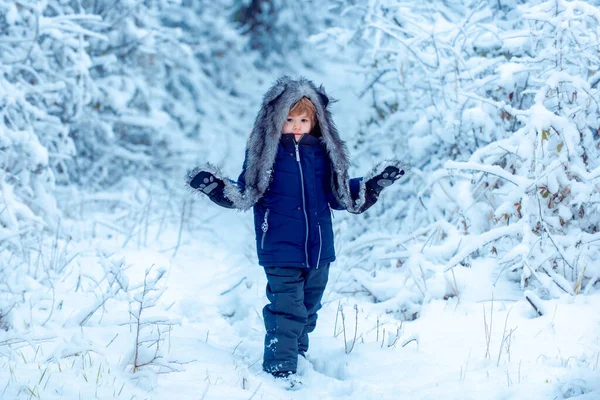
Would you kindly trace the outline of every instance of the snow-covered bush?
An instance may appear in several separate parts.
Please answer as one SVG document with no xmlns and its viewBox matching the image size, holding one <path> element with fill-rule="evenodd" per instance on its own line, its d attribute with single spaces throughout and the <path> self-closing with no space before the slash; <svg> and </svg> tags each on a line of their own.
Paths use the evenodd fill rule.
<svg viewBox="0 0 600 400">
<path fill-rule="evenodd" d="M 162 269 L 154 271 L 150 267 L 145 273 L 143 283 L 132 298 L 130 314 L 134 328 L 134 339 L 131 351 L 124 359 L 122 365 L 134 373 L 144 369 L 156 368 L 157 370 L 174 371 L 179 370 L 177 366 L 171 365 L 164 358 L 165 352 L 164 347 L 165 335 L 170 333 L 172 324 L 178 322 L 170 320 L 166 317 L 157 316 L 147 317 L 148 310 L 154 307 L 165 290 L 164 281 L 166 270 Z"/>
<path fill-rule="evenodd" d="M 393 310 L 418 310 L 418 303 L 431 298 L 451 297 L 461 293 L 452 268 L 491 260 L 495 277 L 518 282 L 522 290 L 532 285 L 548 296 L 592 290 L 600 271 L 591 261 L 598 257 L 597 235 L 600 219 L 598 211 L 598 83 L 600 18 L 596 6 L 581 1 L 483 2 L 388 1 L 347 7 L 344 14 L 360 14 L 364 22 L 358 31 L 342 18 L 340 26 L 329 31 L 340 43 L 352 37 L 371 44 L 362 54 L 361 63 L 365 76 L 365 88 L 360 96 L 369 96 L 375 111 L 354 143 L 354 156 L 361 160 L 360 169 L 383 157 L 401 158 L 414 166 L 405 184 L 392 187 L 372 212 L 384 221 L 389 235 L 364 234 L 374 222 L 368 215 L 351 229 L 344 224 L 340 233 L 353 243 L 342 249 L 345 265 L 367 269 L 372 275 L 354 277 L 360 288 L 380 302 L 394 302 Z M 392 266 L 392 270 L 384 269 L 375 277 L 374 265 Z M 325 46 L 323 34 L 314 40 Z M 397 277 L 394 284 L 386 274 L 393 273 Z M 376 280 L 386 281 L 386 285 L 376 285 Z"/>
<path fill-rule="evenodd" d="M 506 93 L 505 99 L 494 99 L 504 120 L 515 119 L 519 121 L 518 129 L 505 139 L 492 142 L 474 152 L 467 162 L 445 164 L 449 170 L 474 171 L 470 177 L 476 182 L 462 202 L 461 210 L 486 203 L 494 210 L 489 216 L 492 230 L 510 230 L 503 236 L 508 243 L 500 261 L 510 272 L 520 271 L 521 285 L 525 289 L 531 282 L 555 295 L 563 293 L 575 294 L 592 287 L 600 276 L 600 268 L 593 262 L 600 254 L 596 241 L 600 225 L 600 196 L 595 179 L 600 177 L 598 123 L 600 115 L 597 85 L 599 78 L 600 56 L 597 38 L 600 33 L 600 13 L 597 8 L 583 2 L 544 1 L 537 4 L 527 4 L 518 8 L 525 23 L 524 32 L 529 32 L 528 39 L 517 48 L 512 47 L 509 39 L 503 40 L 503 46 L 512 55 L 498 70 L 497 91 Z M 460 260 L 458 256 L 448 262 L 448 268 Z M 477 217 L 483 218 L 486 214 L 480 213 Z"/>
<path fill-rule="evenodd" d="M 0 160 L 4 174 L 1 180 L 3 211 L 0 215 L 0 237 L 6 237 L 30 228 L 31 223 L 55 223 L 58 212 L 53 196 L 54 184 L 79 184 L 89 192 L 111 187 L 127 175 L 163 177 L 181 167 L 176 163 L 188 138 L 196 138 L 203 134 L 203 121 L 232 120 L 240 111 L 234 101 L 219 105 L 213 97 L 244 96 L 244 91 L 237 89 L 238 78 L 251 66 L 253 55 L 244 53 L 245 41 L 215 5 L 193 3 L 180 5 L 165 1 L 137 4 L 129 2 L 98 1 L 25 3 L 0 0 L 0 73 L 0 112 L 3 117 L 0 123 Z M 209 137 L 220 132 L 206 132 Z M 224 122 L 223 131 L 229 130 Z"/>
<path fill-rule="evenodd" d="M 230 7 L 232 20 L 239 25 L 241 33 L 248 38 L 248 47 L 262 55 L 255 61 L 262 67 L 271 68 L 275 65 L 287 65 L 292 67 L 299 62 L 311 58 L 311 49 L 305 45 L 305 39 L 312 34 L 318 33 L 321 28 L 331 24 L 331 16 L 327 7 L 329 4 L 314 0 L 307 0 L 300 2 L 293 0 L 246 0 L 232 2 Z M 318 63 L 309 63 L 309 67 L 318 67 Z"/>
<path fill-rule="evenodd" d="M 3 284 L 0 288 L 0 327 L 11 326 L 9 312 L 20 298 L 6 282 L 39 279 L 48 291 L 59 274 L 32 274 L 31 259 L 45 256 L 42 248 L 52 247 L 52 241 L 96 232 L 95 221 L 76 233 L 71 231 L 75 218 L 85 219 L 87 213 L 100 206 L 110 209 L 115 219 L 103 222 L 114 230 L 131 233 L 128 239 L 140 232 L 147 234 L 148 217 L 159 209 L 161 218 L 183 215 L 176 188 L 181 189 L 181 176 L 191 157 L 202 158 L 213 151 L 216 142 L 226 142 L 223 137 L 246 136 L 239 122 L 254 86 L 240 79 L 251 74 L 258 80 L 263 76 L 252 73 L 255 54 L 246 50 L 246 41 L 218 4 L 211 2 L 174 2 L 166 0 L 141 2 L 99 0 L 26 2 L 0 0 L 0 171 L 0 259 L 4 261 L 0 267 Z"/>
</svg>

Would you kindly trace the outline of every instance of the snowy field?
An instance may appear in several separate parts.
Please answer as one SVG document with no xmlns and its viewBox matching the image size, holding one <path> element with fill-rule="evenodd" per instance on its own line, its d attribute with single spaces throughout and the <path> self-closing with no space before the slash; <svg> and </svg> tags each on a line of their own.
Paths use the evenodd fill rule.
<svg viewBox="0 0 600 400">
<path fill-rule="evenodd" d="M 116 216 L 97 214 L 93 208 L 69 208 L 83 219 L 64 224 L 80 235 L 69 243 L 59 240 L 42 253 L 42 263 L 32 260 L 29 267 L 60 271 L 62 278 L 51 294 L 33 280 L 10 282 L 13 288 L 27 296 L 20 309 L 12 311 L 14 329 L 0 332 L 0 399 L 244 399 L 463 399 L 600 399 L 600 294 L 564 295 L 542 301 L 532 294 L 542 315 L 538 315 L 516 283 L 498 277 L 494 258 L 483 258 L 427 280 L 427 297 L 416 318 L 398 311 L 407 297 L 415 296 L 400 278 L 406 265 L 392 265 L 373 274 L 360 266 L 345 269 L 343 255 L 332 267 L 330 283 L 307 356 L 298 367 L 303 386 L 300 391 L 288 392 L 261 370 L 264 330 L 261 311 L 266 301 L 264 272 L 256 263 L 251 213 L 222 211 L 204 198 L 194 197 L 192 206 L 185 209 L 183 228 L 176 216 L 161 220 L 161 212 L 151 207 L 139 209 L 131 232 L 121 232 L 106 222 Z M 334 66 L 321 81 L 329 83 L 329 94 L 341 99 L 334 110 L 341 132 L 354 129 L 360 116 L 353 90 Z M 407 252 L 421 253 L 426 244 L 418 241 L 407 247 Z M 239 167 L 241 159 L 228 161 L 226 170 L 233 172 Z M 346 227 L 349 220 L 338 212 L 334 223 Z M 445 248 L 428 247 L 430 252 L 448 252 Z M 139 192 L 124 197 L 134 199 Z"/>
<path fill-rule="evenodd" d="M 486 1 L 388 0 L 368 1 L 310 0 L 216 1 L 0 0 L 0 400 L 176 399 L 181 400 L 372 400 L 600 400 L 600 46 L 600 0 L 508 0 Z M 226 210 L 183 188 L 185 171 L 209 161 L 233 179 L 240 173 L 246 142 L 265 90 L 283 74 L 307 76 L 338 102 L 330 103 L 333 117 L 350 153 L 352 177 L 364 175 L 381 160 L 399 158 L 410 165 L 410 172 L 383 193 L 376 205 L 360 216 L 334 211 L 335 261 L 306 359 L 299 359 L 300 390 L 289 391 L 262 370 L 266 277 L 257 262 L 252 214 Z"/>
<path fill-rule="evenodd" d="M 297 392 L 287 392 L 261 370 L 264 329 L 260 312 L 265 303 L 263 270 L 247 258 L 253 245 L 248 217 L 233 213 L 211 214 L 211 218 L 197 225 L 221 227 L 184 233 L 176 257 L 170 258 L 179 233 L 165 230 L 159 241 L 150 240 L 138 250 L 134 244 L 123 250 L 120 236 L 77 245 L 81 255 L 57 290 L 56 302 L 63 304 L 48 323 L 24 336 L 15 331 L 1 333 L 0 342 L 15 342 L 11 356 L 4 345 L 1 373 L 3 399 L 39 398 L 44 399 L 170 399 L 175 394 L 180 399 L 553 399 L 557 398 L 600 399 L 599 361 L 600 295 L 570 297 L 544 302 L 544 315 L 539 317 L 516 289 L 494 283 L 486 264 L 455 270 L 461 297 L 432 301 L 423 307 L 419 319 L 402 323 L 378 304 L 328 290 L 306 361 L 300 363 L 299 372 L 305 387 Z M 134 374 L 130 372 L 137 329 L 128 312 L 137 313 L 136 303 L 131 295 L 108 301 L 82 327 L 77 324 L 101 300 L 90 294 L 90 285 L 103 284 L 94 280 L 100 260 L 111 266 L 126 265 L 123 276 L 130 286 L 141 284 L 145 270 L 154 265 L 151 275 L 164 268 L 165 275 L 156 286 L 162 295 L 141 317 L 148 324 L 143 329 L 138 364 L 160 357 Z M 332 281 L 351 279 L 335 264 L 332 270 Z M 386 280 L 373 284 L 375 289 L 385 290 Z M 147 234 L 153 238 L 157 228 L 150 226 Z M 21 315 L 24 321 L 44 316 Z M 345 316 L 343 323 L 338 309 L 342 308 Z M 206 209 L 206 201 L 197 209 Z"/>
</svg>

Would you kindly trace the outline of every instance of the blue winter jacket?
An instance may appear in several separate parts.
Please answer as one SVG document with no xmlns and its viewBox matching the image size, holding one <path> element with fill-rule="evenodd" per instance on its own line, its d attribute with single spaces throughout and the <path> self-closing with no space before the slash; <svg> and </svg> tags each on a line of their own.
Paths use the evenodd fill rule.
<svg viewBox="0 0 600 400">
<path fill-rule="evenodd" d="M 297 144 L 293 134 L 282 134 L 279 144 L 270 184 L 263 196 L 253 207 L 257 251 L 259 263 L 262 267 L 279 266 L 317 268 L 335 260 L 334 237 L 332 226 L 332 209 L 344 210 L 332 193 L 330 163 L 325 147 L 318 138 L 310 135 L 304 135 Z M 357 197 L 361 178 L 350 179 L 350 190 L 353 198 Z M 246 161 L 244 168 L 238 179 L 238 184 L 243 191 L 245 185 L 244 178 Z"/>
</svg>

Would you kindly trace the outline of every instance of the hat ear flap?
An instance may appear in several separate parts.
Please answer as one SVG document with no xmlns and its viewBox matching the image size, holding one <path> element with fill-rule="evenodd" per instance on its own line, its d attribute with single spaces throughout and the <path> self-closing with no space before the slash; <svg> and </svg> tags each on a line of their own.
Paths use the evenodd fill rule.
<svg viewBox="0 0 600 400">
<path fill-rule="evenodd" d="M 263 100 L 264 104 L 269 104 L 273 103 L 285 92 L 286 88 L 286 86 L 280 86 L 270 91 L 265 95 L 265 97 Z"/>
<path fill-rule="evenodd" d="M 268 92 L 264 95 L 263 102 L 264 105 L 270 104 L 276 101 L 288 88 L 288 84 L 292 81 L 291 77 L 285 75 L 278 79 Z"/>
<path fill-rule="evenodd" d="M 323 106 L 323 108 L 326 108 L 330 101 L 329 97 L 327 96 L 323 87 L 324 86 L 320 86 L 318 90 L 316 91 Z"/>
</svg>

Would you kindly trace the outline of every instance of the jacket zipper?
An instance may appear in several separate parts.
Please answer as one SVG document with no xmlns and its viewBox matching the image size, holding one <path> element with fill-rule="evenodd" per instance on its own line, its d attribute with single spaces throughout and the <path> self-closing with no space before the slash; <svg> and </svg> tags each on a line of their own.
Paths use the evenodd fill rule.
<svg viewBox="0 0 600 400">
<path fill-rule="evenodd" d="M 303 208 L 305 219 L 306 228 L 305 245 L 305 255 L 307 267 L 310 268 L 308 253 L 308 242 L 309 228 L 308 217 L 306 211 L 306 201 L 305 196 L 304 185 L 303 172 L 300 160 L 299 150 L 298 143 L 294 140 L 296 159 L 298 165 L 300 173 Z"/>
<path fill-rule="evenodd" d="M 318 224 L 319 240 L 319 250 L 317 262 L 316 267 L 317 270 L 319 267 L 320 260 L 322 247 L 322 236 L 320 224 Z"/>
<path fill-rule="evenodd" d="M 261 249 L 264 249 L 264 242 L 268 228 L 268 215 L 270 210 L 267 207 L 265 214 L 263 222 L 261 226 L 262 232 L 263 232 L 261 242 Z"/>
</svg>

